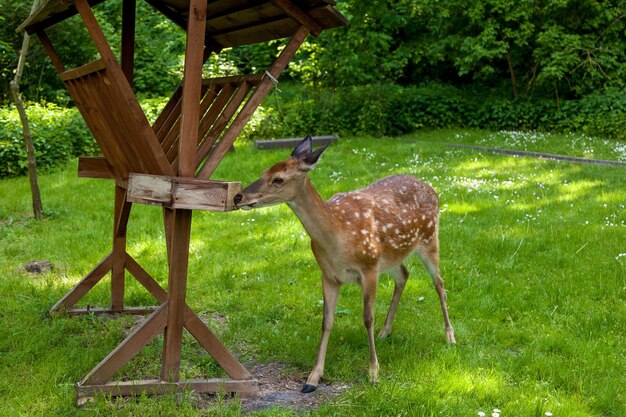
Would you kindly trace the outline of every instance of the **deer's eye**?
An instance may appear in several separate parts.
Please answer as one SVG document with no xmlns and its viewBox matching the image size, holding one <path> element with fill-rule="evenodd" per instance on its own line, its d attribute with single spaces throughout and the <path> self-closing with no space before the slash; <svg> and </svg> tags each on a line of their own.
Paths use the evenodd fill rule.
<svg viewBox="0 0 626 417">
<path fill-rule="evenodd" d="M 284 183 L 284 179 L 277 177 L 272 180 L 271 183 L 274 186 L 279 186 L 283 184 Z"/>
</svg>

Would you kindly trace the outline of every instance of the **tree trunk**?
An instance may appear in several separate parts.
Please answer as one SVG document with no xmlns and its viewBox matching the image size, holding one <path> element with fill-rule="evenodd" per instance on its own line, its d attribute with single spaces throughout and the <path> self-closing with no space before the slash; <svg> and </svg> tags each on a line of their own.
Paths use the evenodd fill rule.
<svg viewBox="0 0 626 417">
<path fill-rule="evenodd" d="M 519 93 L 515 73 L 513 68 L 512 59 L 510 51 L 507 51 L 507 55 L 506 56 L 512 84 L 513 88 L 513 95 L 515 99 L 517 99 L 519 95 Z"/>
<path fill-rule="evenodd" d="M 35 152 L 27 114 L 20 96 L 19 85 L 21 79 L 28 50 L 30 36 L 25 32 L 17 68 L 14 79 L 10 83 L 11 94 L 17 108 L 23 128 L 23 136 L 26 149 L 28 164 L 29 177 L 32 199 L 34 217 L 38 220 L 42 218 L 42 202 L 37 178 Z M 40 1 L 35 0 L 31 10 L 31 15 Z"/>
</svg>

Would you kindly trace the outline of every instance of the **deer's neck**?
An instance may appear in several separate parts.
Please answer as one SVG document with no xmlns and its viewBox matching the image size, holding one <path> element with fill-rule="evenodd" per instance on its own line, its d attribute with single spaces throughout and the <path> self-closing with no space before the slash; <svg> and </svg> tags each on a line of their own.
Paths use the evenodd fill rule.
<svg viewBox="0 0 626 417">
<path fill-rule="evenodd" d="M 329 243 L 333 235 L 333 230 L 331 216 L 324 201 L 313 186 L 309 178 L 306 176 L 304 186 L 301 192 L 292 200 L 286 203 L 292 209 L 301 222 L 311 239 L 321 244 Z"/>
</svg>

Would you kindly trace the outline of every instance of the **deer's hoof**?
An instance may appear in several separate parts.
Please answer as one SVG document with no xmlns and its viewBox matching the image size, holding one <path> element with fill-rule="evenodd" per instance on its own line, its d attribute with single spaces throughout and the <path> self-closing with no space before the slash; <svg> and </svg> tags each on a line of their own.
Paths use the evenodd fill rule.
<svg viewBox="0 0 626 417">
<path fill-rule="evenodd" d="M 313 385 L 309 384 L 305 384 L 301 391 L 302 393 L 306 394 L 311 393 L 315 391 L 317 387 Z"/>
</svg>

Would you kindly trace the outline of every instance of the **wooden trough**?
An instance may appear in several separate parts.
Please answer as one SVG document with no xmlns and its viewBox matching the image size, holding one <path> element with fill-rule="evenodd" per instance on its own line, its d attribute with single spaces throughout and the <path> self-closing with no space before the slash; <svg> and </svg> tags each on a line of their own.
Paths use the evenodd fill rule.
<svg viewBox="0 0 626 417">
<path fill-rule="evenodd" d="M 121 53 L 119 59 L 114 54 L 91 9 L 106 0 L 45 0 L 17 29 L 37 35 L 99 146 L 104 157 L 80 158 L 78 176 L 113 179 L 115 183 L 112 250 L 71 290 L 51 308 L 51 312 L 76 314 L 87 313 L 114 313 L 149 314 L 148 318 L 76 385 L 79 403 L 98 393 L 115 396 L 163 393 L 191 389 L 197 392 L 233 392 L 253 395 L 258 389 L 257 382 L 202 321 L 186 304 L 186 287 L 192 210 L 233 211 L 233 197 L 242 185 L 238 182 L 213 181 L 209 179 L 255 110 L 309 34 L 317 35 L 323 30 L 347 24 L 347 20 L 336 10 L 330 0 L 144 0 L 187 32 L 183 81 L 154 123 L 150 125 L 132 90 L 135 48 L 136 0 L 123 0 Z M 126 232 L 132 203 L 162 206 L 169 267 L 167 291 L 126 252 Z M 248 75 L 202 79 L 202 65 L 211 54 L 218 54 L 225 48 L 279 39 L 290 39 L 268 70 Z M 74 15 L 80 16 L 100 57 L 77 68 L 67 69 L 46 33 L 46 29 Z M 230 377 L 184 381 L 179 379 L 183 328 L 187 329 Z M 164 333 L 164 343 L 161 374 L 153 379 L 134 381 L 111 381 L 115 373 L 153 339 Z M 76 309 L 75 304 L 109 272 L 111 276 L 111 305 L 106 308 Z M 126 270 L 155 297 L 159 305 L 151 307 L 126 307 L 124 301 L 125 274 Z"/>
</svg>

